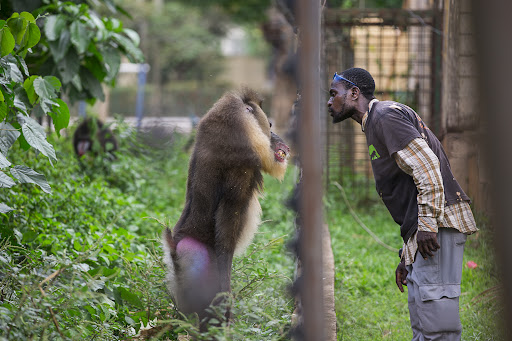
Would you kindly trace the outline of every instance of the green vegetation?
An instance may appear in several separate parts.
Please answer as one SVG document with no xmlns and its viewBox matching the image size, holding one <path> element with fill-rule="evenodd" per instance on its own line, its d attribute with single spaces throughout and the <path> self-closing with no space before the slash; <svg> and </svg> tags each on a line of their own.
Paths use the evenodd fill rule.
<svg viewBox="0 0 512 341">
<path fill-rule="evenodd" d="M 158 221 L 173 226 L 183 209 L 189 155 L 183 149 L 189 139 L 174 134 L 162 149 L 155 151 L 141 146 L 128 129 L 121 124 L 116 130 L 121 146 L 115 162 L 109 163 L 100 157 L 83 160 L 81 167 L 73 154 L 70 136 L 56 140 L 54 135 L 48 136 L 60 161 L 56 167 L 48 167 L 48 159 L 35 156 L 33 151 L 24 152 L 17 144 L 10 150 L 9 159 L 35 167 L 47 167 L 46 176 L 53 190 L 50 196 L 36 186 L 24 184 L 0 191 L 0 201 L 10 202 L 14 211 L 0 215 L 0 340 L 23 339 L 86 339 L 109 340 L 128 339 L 137 333 L 156 336 L 160 333 L 172 340 L 179 333 L 194 333 L 194 327 L 180 321 L 164 285 L 165 276 L 160 245 L 161 225 Z M 235 321 L 227 328 L 212 329 L 211 333 L 227 340 L 252 338 L 270 340 L 286 339 L 294 302 L 286 292 L 293 273 L 293 259 L 287 254 L 285 244 L 293 230 L 291 212 L 283 208 L 282 203 L 293 186 L 293 170 L 282 184 L 271 178 L 265 178 L 266 194 L 261 201 L 263 209 L 263 223 L 253 245 L 248 248 L 245 258 L 235 259 L 233 288 Z M 149 325 L 159 327 L 141 332 L 140 327 Z"/>
<path fill-rule="evenodd" d="M 388 250 L 380 245 L 353 219 L 338 189 L 333 186 L 327 199 L 328 221 L 330 229 L 336 269 L 335 295 L 338 326 L 338 340 L 408 340 L 412 338 L 407 305 L 407 289 L 402 295 L 395 283 L 395 270 L 399 260 L 397 253 Z M 498 290 L 494 290 L 499 283 L 497 267 L 493 258 L 492 229 L 483 219 L 479 219 L 479 233 L 468 237 L 464 257 L 464 264 L 471 260 L 478 264 L 477 268 L 471 269 L 464 265 L 462 283 L 462 295 L 460 299 L 460 311 L 463 328 L 462 340 L 501 340 L 502 336 L 500 324 L 502 309 L 499 305 Z M 362 222 L 387 244 L 398 249 L 402 245 L 398 227 L 394 222 L 376 194 L 372 194 L 362 200 L 357 187 L 346 186 L 351 206 L 357 209 L 357 213 Z"/>
</svg>

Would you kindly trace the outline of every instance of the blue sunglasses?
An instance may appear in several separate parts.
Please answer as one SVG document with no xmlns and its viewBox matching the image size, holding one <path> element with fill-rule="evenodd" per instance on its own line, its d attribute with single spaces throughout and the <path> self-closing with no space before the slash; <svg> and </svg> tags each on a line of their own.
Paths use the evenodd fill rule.
<svg viewBox="0 0 512 341">
<path fill-rule="evenodd" d="M 342 76 L 337 74 L 337 73 L 336 71 L 333 77 L 333 80 L 339 81 L 343 80 L 359 88 L 355 83 L 347 79 Z"/>
</svg>

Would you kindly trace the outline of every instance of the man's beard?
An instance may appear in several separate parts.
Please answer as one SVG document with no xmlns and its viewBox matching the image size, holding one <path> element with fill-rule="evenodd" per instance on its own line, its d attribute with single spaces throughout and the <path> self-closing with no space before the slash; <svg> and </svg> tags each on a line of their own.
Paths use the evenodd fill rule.
<svg viewBox="0 0 512 341">
<path fill-rule="evenodd" d="M 333 124 L 335 124 L 343 121 L 349 118 L 353 115 L 353 110 L 351 110 L 344 113 L 344 114 L 340 116 L 335 112 L 333 113 L 335 114 L 333 117 Z M 344 93 L 343 105 L 339 113 L 343 113 L 345 110 L 346 103 L 346 99 L 347 95 L 345 94 Z"/>
</svg>

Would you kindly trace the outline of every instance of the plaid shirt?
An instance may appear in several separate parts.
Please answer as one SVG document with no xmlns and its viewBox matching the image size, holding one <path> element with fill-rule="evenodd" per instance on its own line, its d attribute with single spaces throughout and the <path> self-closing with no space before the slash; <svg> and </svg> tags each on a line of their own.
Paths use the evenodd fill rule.
<svg viewBox="0 0 512 341">
<path fill-rule="evenodd" d="M 438 227 L 454 228 L 463 233 L 467 234 L 471 234 L 478 231 L 471 209 L 468 202 L 462 201 L 449 206 L 445 206 L 444 191 L 439 162 L 437 157 L 428 146 L 425 140 L 421 138 L 414 139 L 403 149 L 394 154 L 398 167 L 413 178 L 418 190 L 417 203 L 418 201 L 418 230 L 428 232 L 438 232 Z M 415 255 L 417 251 L 417 233 L 415 232 L 405 244 L 404 242 L 402 256 L 405 260 L 406 265 L 414 263 Z"/>
</svg>

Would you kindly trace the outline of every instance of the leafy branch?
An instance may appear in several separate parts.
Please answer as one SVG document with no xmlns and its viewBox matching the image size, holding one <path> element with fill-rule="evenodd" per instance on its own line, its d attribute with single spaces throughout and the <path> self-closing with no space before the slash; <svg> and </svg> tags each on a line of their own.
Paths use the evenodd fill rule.
<svg viewBox="0 0 512 341">
<path fill-rule="evenodd" d="M 40 31 L 32 14 L 27 12 L 13 13 L 9 19 L 0 21 L 0 188 L 10 188 L 16 185 L 15 179 L 20 183 L 32 183 L 38 185 L 45 193 L 51 193 L 51 188 L 44 176 L 28 167 L 21 165 L 12 165 L 7 158 L 9 150 L 17 140 L 24 151 L 32 148 L 47 157 L 51 163 L 57 160 L 54 148 L 47 140 L 44 128 L 35 120 L 30 117 L 31 112 L 38 111 L 52 118 L 56 132 L 60 137 L 60 130 L 68 126 L 70 114 L 67 104 L 58 97 L 61 87 L 61 82 L 54 76 L 43 76 L 30 75 L 25 60 L 26 55 L 39 41 L 41 37 Z M 4 203 L 0 203 L 0 213 L 6 213 L 14 209 Z"/>
</svg>

